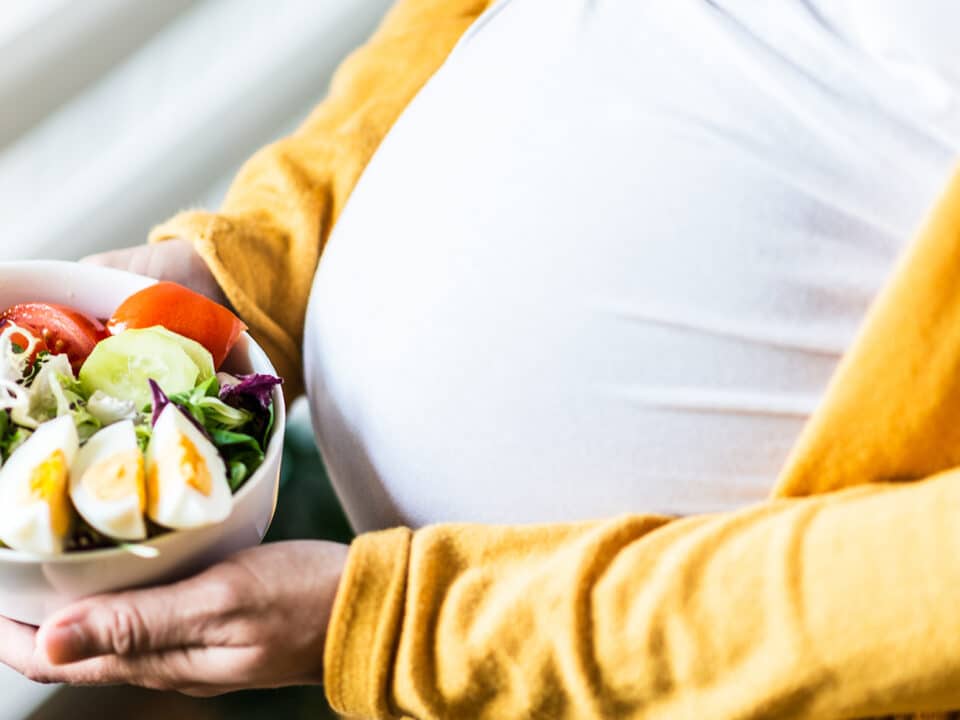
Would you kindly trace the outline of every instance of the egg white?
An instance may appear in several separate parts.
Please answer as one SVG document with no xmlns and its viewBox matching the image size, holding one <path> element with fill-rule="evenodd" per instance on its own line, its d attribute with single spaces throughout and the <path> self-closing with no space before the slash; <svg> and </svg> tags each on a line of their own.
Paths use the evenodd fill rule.
<svg viewBox="0 0 960 720">
<path fill-rule="evenodd" d="M 71 468 L 70 479 L 70 496 L 77 511 L 94 529 L 107 536 L 118 540 L 137 541 L 147 538 L 147 528 L 145 520 L 145 471 L 144 460 L 138 445 L 133 423 L 128 420 L 112 424 L 96 432 L 79 451 Z"/>
<path fill-rule="evenodd" d="M 21 551 L 42 554 L 58 554 L 63 552 L 64 542 L 71 532 L 73 514 L 68 495 L 69 470 L 78 452 L 79 440 L 72 416 L 65 415 L 44 423 L 17 449 L 0 469 L 0 540 L 9 547 Z M 59 461 L 54 465 L 49 464 L 50 459 L 59 454 Z"/>
<path fill-rule="evenodd" d="M 147 514 L 155 523 L 171 529 L 187 529 L 219 523 L 226 519 L 232 509 L 232 493 L 228 483 L 225 464 L 214 445 L 192 424 L 178 407 L 171 403 L 161 413 L 154 427 L 147 452 Z M 192 467 L 197 471 L 191 480 Z"/>
</svg>

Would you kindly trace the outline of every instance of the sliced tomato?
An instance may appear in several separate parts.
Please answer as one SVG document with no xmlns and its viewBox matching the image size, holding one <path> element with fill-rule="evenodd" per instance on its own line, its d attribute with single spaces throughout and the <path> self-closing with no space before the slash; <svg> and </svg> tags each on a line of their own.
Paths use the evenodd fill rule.
<svg viewBox="0 0 960 720">
<path fill-rule="evenodd" d="M 11 322 L 28 330 L 43 341 L 43 348 L 54 354 L 66 354 L 76 372 L 99 340 L 106 336 L 106 331 L 102 322 L 70 307 L 55 304 L 32 302 L 15 305 L 0 313 L 0 323 Z"/>
<path fill-rule="evenodd" d="M 106 325 L 113 335 L 128 329 L 140 329 L 160 325 L 171 331 L 192 339 L 204 346 L 211 353 L 216 368 L 220 367 L 246 326 L 236 315 L 226 308 L 204 296 L 173 282 L 159 282 L 132 295 L 119 306 Z"/>
</svg>

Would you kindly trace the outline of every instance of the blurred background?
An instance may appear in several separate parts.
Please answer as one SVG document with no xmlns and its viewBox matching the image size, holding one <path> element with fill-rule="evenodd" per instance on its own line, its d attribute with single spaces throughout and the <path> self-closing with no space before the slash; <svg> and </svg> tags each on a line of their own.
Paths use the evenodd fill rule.
<svg viewBox="0 0 960 720">
<path fill-rule="evenodd" d="M 143 242 L 150 227 L 186 206 L 216 208 L 239 165 L 259 147 L 292 131 L 324 95 L 332 73 L 341 60 L 371 33 L 393 0 L 0 0 L 0 261 L 41 258 L 75 259 L 90 253 Z M 332 718 L 319 687 L 243 693 L 206 701 L 131 689 L 62 689 L 33 685 L 0 666 L 0 720 L 154 719 Z M 311 538 L 349 539 L 350 532 L 324 474 L 303 404 L 292 407 L 278 513 L 268 539 Z"/>
</svg>

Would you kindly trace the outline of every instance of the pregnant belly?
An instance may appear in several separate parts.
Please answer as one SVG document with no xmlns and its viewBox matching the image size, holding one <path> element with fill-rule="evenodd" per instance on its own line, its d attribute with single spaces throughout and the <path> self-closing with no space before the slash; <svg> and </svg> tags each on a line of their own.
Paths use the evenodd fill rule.
<svg viewBox="0 0 960 720">
<path fill-rule="evenodd" d="M 355 525 L 363 530 L 401 523 L 415 526 L 438 521 L 527 522 L 581 519 L 627 512 L 695 513 L 733 508 L 764 498 L 807 416 L 815 406 L 868 294 L 826 315 L 816 288 L 816 262 L 797 274 L 804 242 L 786 226 L 774 228 L 762 217 L 752 229 L 717 205 L 709 223 L 674 212 L 670 205 L 692 189 L 655 187 L 653 177 L 640 192 L 616 205 L 546 177 L 486 197 L 483 210 L 446 196 L 439 206 L 400 192 L 408 165 L 387 149 L 355 194 L 325 254 L 313 288 L 305 350 L 315 426 L 333 480 Z M 797 253 L 793 262 L 750 257 L 759 250 L 749 244 L 775 234 L 785 242 L 779 253 Z M 437 169 L 436 180 L 418 178 L 424 197 L 441 197 L 447 168 Z M 549 202 L 536 190 L 546 184 L 552 188 Z"/>
<path fill-rule="evenodd" d="M 358 529 L 442 521 L 523 522 L 580 519 L 630 512 L 695 513 L 733 508 L 765 498 L 800 429 L 820 398 L 834 367 L 928 197 L 906 179 L 897 188 L 861 183 L 873 154 L 844 155 L 776 103 L 764 105 L 743 81 L 742 68 L 719 57 L 708 72 L 674 34 L 607 15 L 647 12 L 645 3 L 607 3 L 590 16 L 590 36 L 540 22 L 536 37 L 506 31 L 486 42 L 497 22 L 536 9 L 538 2 L 510 3 L 459 49 L 396 124 L 359 183 L 325 251 L 311 297 L 305 347 L 308 385 L 320 447 L 347 512 Z M 682 112 L 656 105 L 664 81 Z M 765 153 L 737 138 L 775 138 Z M 614 42 L 630 26 L 631 42 Z M 653 68 L 644 53 L 661 58 Z"/>
</svg>

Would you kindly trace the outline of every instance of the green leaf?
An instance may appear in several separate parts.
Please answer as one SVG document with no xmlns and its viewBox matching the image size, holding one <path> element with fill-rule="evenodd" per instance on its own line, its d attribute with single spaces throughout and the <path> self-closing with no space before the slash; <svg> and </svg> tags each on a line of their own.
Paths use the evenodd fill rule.
<svg viewBox="0 0 960 720">
<path fill-rule="evenodd" d="M 265 449 L 270 437 L 275 421 L 275 412 L 274 403 L 271 401 L 268 412 L 268 418 L 263 432 L 263 436 L 261 439 L 261 447 Z"/>
<path fill-rule="evenodd" d="M 209 431 L 215 443 L 219 448 L 243 448 L 249 451 L 259 453 L 262 457 L 263 453 L 258 442 L 253 436 L 243 433 L 233 431 L 218 429 L 214 429 Z"/>
<path fill-rule="evenodd" d="M 137 442 L 141 452 L 146 453 L 147 449 L 152 433 L 152 429 L 149 424 L 141 424 L 139 423 L 134 426 Z"/>
<path fill-rule="evenodd" d="M 64 391 L 72 396 L 70 399 L 74 402 L 81 401 L 86 402 L 90 397 L 81 384 L 80 381 L 70 376 L 58 373 L 56 377 Z"/>
<path fill-rule="evenodd" d="M 179 404 L 195 404 L 202 398 L 211 396 L 216 397 L 219 392 L 219 383 L 216 376 L 211 376 L 194 387 L 193 389 L 168 396 L 170 400 Z"/>
<path fill-rule="evenodd" d="M 205 420 L 205 425 L 229 430 L 239 428 L 245 425 L 252 419 L 252 415 L 248 411 L 230 406 L 215 397 L 204 397 L 197 402 L 195 406 L 203 413 Z"/>
<path fill-rule="evenodd" d="M 45 363 L 50 359 L 51 355 L 48 351 L 44 350 L 39 353 L 34 361 L 29 367 L 23 379 L 23 384 L 29 387 Z"/>
<path fill-rule="evenodd" d="M 226 430 L 214 429 L 209 432 L 215 445 L 225 458 L 228 469 L 231 488 L 234 492 L 254 473 L 264 460 L 264 453 L 255 437 L 246 434 Z"/>
<path fill-rule="evenodd" d="M 0 460 L 6 460 L 6 456 L 4 453 L 4 440 L 8 434 L 11 424 L 10 416 L 8 411 L 5 410 L 0 413 Z"/>
<path fill-rule="evenodd" d="M 87 411 L 85 407 L 77 404 L 71 412 L 77 431 L 80 442 L 84 443 L 100 429 L 102 428 L 102 423 Z"/>
<path fill-rule="evenodd" d="M 7 433 L 0 440 L 0 451 L 5 459 L 9 458 L 12 453 L 29 438 L 32 433 L 30 430 L 10 423 Z"/>
<path fill-rule="evenodd" d="M 209 430 L 215 429 L 238 430 L 252 420 L 252 414 L 245 410 L 228 405 L 219 399 L 219 383 L 214 375 L 189 391 L 175 394 L 169 397 L 170 401 L 185 409 L 202 425 Z"/>
<path fill-rule="evenodd" d="M 239 460 L 231 460 L 229 463 L 229 475 L 228 479 L 231 490 L 235 492 L 239 489 L 251 473 L 250 470 L 245 463 Z"/>
</svg>

